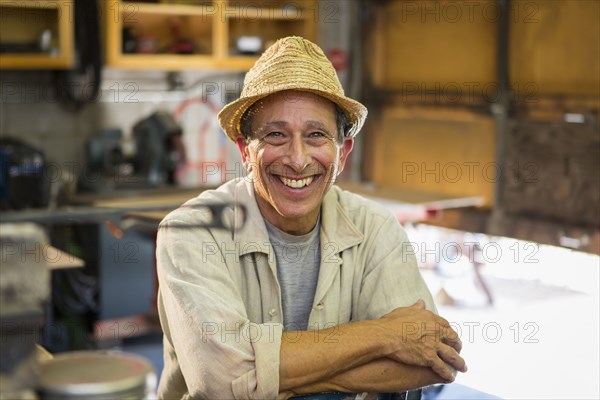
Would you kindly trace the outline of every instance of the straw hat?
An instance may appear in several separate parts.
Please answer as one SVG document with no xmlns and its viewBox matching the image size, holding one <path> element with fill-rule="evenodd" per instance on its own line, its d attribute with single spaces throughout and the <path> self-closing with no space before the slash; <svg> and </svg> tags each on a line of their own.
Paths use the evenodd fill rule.
<svg viewBox="0 0 600 400">
<path fill-rule="evenodd" d="M 331 63 L 320 48 L 315 44 L 303 38 L 294 36 L 280 39 L 267 49 L 245 76 L 243 89 L 239 99 L 230 103 L 223 108 L 218 116 L 219 123 L 230 139 L 234 141 L 241 135 L 240 128 L 240 122 L 243 115 L 255 102 L 276 92 L 287 90 L 297 90 L 311 92 L 324 97 L 339 105 L 347 113 L 351 126 L 347 135 L 353 137 L 358 133 L 367 116 L 367 108 L 360 103 L 345 96 L 337 75 Z"/>
</svg>

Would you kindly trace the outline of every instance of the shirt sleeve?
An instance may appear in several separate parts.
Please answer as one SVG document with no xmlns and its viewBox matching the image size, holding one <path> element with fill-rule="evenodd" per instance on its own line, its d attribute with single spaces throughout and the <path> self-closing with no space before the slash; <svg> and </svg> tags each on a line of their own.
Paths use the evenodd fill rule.
<svg viewBox="0 0 600 400">
<path fill-rule="evenodd" d="M 159 311 L 165 337 L 175 351 L 174 361 L 180 366 L 169 371 L 180 370 L 190 398 L 212 398 L 259 399 L 276 398 L 279 387 L 279 365 L 282 325 L 275 323 L 256 324 L 249 321 L 242 298 L 229 274 L 225 261 L 213 237 L 207 229 L 173 227 L 182 223 L 173 221 L 174 223 L 162 222 L 157 239 L 157 263 L 160 297 Z M 173 377 L 161 377 L 168 382 Z"/>
<path fill-rule="evenodd" d="M 427 309 L 437 312 L 432 296 L 419 270 L 412 245 L 409 241 L 405 232 L 396 219 L 390 215 L 378 227 L 369 238 L 367 249 L 366 262 L 359 301 L 359 314 L 365 319 L 377 319 L 396 308 L 410 306 L 420 299 L 425 301 Z"/>
</svg>

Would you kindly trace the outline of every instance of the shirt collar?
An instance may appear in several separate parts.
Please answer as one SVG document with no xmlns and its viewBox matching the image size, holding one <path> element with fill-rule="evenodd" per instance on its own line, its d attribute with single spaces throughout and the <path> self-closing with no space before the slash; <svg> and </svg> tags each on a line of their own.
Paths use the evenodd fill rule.
<svg viewBox="0 0 600 400">
<path fill-rule="evenodd" d="M 270 248 L 268 232 L 263 218 L 255 218 L 261 215 L 255 196 L 253 185 L 253 177 L 250 175 L 239 180 L 235 187 L 235 202 L 246 206 L 246 219 L 244 228 L 234 233 L 234 241 L 239 244 L 239 256 L 255 252 L 270 253 Z"/>
<path fill-rule="evenodd" d="M 352 221 L 347 212 L 341 205 L 338 200 L 341 190 L 334 185 L 326 194 L 322 204 L 321 215 L 322 232 L 321 233 L 321 243 L 334 243 L 339 252 L 357 245 L 364 240 L 364 236 Z"/>
<path fill-rule="evenodd" d="M 239 256 L 255 252 L 271 253 L 268 232 L 263 218 L 253 217 L 261 214 L 256 199 L 251 175 L 239 180 L 235 187 L 235 201 L 246 206 L 246 222 L 244 228 L 234 234 L 234 239 L 239 245 Z M 339 253 L 364 241 L 364 236 L 352 221 L 338 201 L 341 190 L 334 186 L 327 193 L 324 198 L 321 211 L 321 243 L 334 243 Z"/>
</svg>

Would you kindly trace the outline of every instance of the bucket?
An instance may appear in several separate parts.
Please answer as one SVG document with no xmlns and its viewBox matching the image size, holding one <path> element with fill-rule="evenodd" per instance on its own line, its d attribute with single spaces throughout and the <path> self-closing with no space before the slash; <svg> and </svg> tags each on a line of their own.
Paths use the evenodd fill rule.
<svg viewBox="0 0 600 400">
<path fill-rule="evenodd" d="M 157 383 L 156 375 L 152 366 L 146 359 L 129 353 L 118 352 L 79 351 L 60 354 L 40 365 L 41 371 L 38 392 L 41 400 L 60 400 L 74 399 L 81 400 L 121 400 L 125 399 L 136 400 L 149 399 L 153 394 Z"/>
</svg>

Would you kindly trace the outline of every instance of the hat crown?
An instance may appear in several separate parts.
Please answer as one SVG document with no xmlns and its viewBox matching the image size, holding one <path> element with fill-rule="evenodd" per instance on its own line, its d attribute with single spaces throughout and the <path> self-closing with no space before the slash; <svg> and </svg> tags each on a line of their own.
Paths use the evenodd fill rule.
<svg viewBox="0 0 600 400">
<path fill-rule="evenodd" d="M 361 103 L 344 95 L 344 91 L 333 66 L 319 46 L 301 37 L 292 36 L 278 40 L 264 52 L 245 76 L 243 88 L 240 98 L 224 106 L 218 116 L 219 123 L 229 138 L 234 141 L 241 136 L 240 125 L 243 115 L 255 102 L 277 92 L 288 90 L 311 92 L 331 101 L 341 108 L 350 120 L 348 129 L 345 134 L 349 137 L 354 137 L 362 126 L 367 115 L 367 110 Z"/>
<path fill-rule="evenodd" d="M 268 48 L 246 75 L 242 92 L 242 97 L 262 95 L 279 91 L 296 89 L 327 92 L 342 96 L 344 96 L 344 91 L 333 66 L 319 46 L 301 37 L 291 36 L 279 40 Z"/>
</svg>

